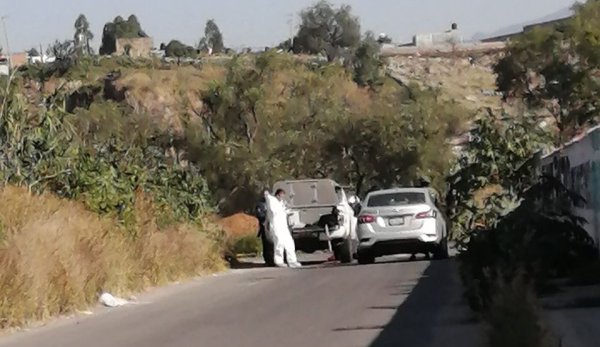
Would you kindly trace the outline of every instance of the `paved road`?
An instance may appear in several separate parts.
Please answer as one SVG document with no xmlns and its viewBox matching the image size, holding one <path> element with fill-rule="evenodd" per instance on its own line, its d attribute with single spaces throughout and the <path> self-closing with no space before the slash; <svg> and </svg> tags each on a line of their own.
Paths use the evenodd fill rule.
<svg viewBox="0 0 600 347">
<path fill-rule="evenodd" d="M 468 311 L 460 304 L 460 289 L 453 261 L 411 262 L 395 260 L 367 266 L 318 264 L 298 270 L 257 268 L 236 270 L 226 274 L 160 290 L 139 298 L 140 304 L 113 309 L 103 309 L 91 316 L 75 318 L 52 324 L 47 327 L 0 340 L 0 346 L 31 347 L 181 347 L 185 346 L 222 347 L 257 347 L 280 346 L 291 347 L 336 346 L 345 347 L 416 346 L 420 347 L 441 346 L 467 347 L 480 345 L 477 341 L 478 328 L 471 323 Z"/>
</svg>

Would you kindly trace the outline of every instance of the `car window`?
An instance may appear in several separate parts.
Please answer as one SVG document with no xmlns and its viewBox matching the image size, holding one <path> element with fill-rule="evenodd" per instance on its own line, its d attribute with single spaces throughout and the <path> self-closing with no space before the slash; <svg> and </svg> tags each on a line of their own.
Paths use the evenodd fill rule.
<svg viewBox="0 0 600 347">
<path fill-rule="evenodd" d="M 424 193 L 420 192 L 398 192 L 392 193 L 378 194 L 370 196 L 367 203 L 367 207 L 381 207 L 396 206 L 418 204 L 426 203 L 426 197 Z"/>
</svg>

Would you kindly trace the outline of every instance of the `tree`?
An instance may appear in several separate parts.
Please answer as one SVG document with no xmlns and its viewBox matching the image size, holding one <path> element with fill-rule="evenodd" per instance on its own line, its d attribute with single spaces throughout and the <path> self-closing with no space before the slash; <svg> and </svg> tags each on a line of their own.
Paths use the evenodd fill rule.
<svg viewBox="0 0 600 347">
<path fill-rule="evenodd" d="M 171 40 L 164 48 L 165 52 L 165 56 L 170 57 L 182 58 L 185 57 L 195 57 L 197 54 L 197 50 L 190 46 L 184 44 L 177 40 Z"/>
<path fill-rule="evenodd" d="M 544 148 L 549 142 L 546 134 L 531 117 L 525 116 L 516 117 L 505 115 L 499 117 L 488 110 L 488 114 L 482 116 L 474 122 L 469 143 L 458 162 L 458 168 L 448 179 L 447 209 L 452 222 L 453 237 L 458 240 L 467 238 L 477 222 L 485 227 L 492 227 L 496 221 L 519 201 L 518 193 L 524 191 L 533 184 L 536 178 L 532 171 L 536 167 L 530 163 L 536 159 L 534 155 Z"/>
<path fill-rule="evenodd" d="M 116 52 L 116 40 L 122 38 L 139 38 L 148 37 L 146 33 L 142 29 L 140 23 L 135 15 L 131 15 L 126 21 L 121 17 L 117 16 L 112 23 L 111 21 L 104 26 L 103 32 L 102 43 L 100 50 L 100 55 L 109 55 Z"/>
<path fill-rule="evenodd" d="M 223 212 L 238 212 L 256 198 L 255 194 L 265 187 L 280 179 L 292 177 L 305 178 L 330 177 L 341 183 L 354 186 L 359 194 L 372 185 L 389 186 L 412 183 L 421 175 L 430 176 L 436 189 L 442 187 L 450 162 L 450 147 L 445 143 L 448 137 L 454 135 L 449 125 L 460 123 L 459 117 L 464 112 L 453 105 L 439 100 L 435 93 L 415 88 L 414 95 L 409 95 L 404 88 L 389 79 L 372 93 L 365 93 L 350 79 L 346 70 L 336 63 L 315 70 L 294 58 L 270 51 L 257 56 L 253 64 L 239 57 L 232 60 L 223 79 L 214 82 L 202 94 L 202 108 L 194 111 L 201 122 L 201 129 L 190 160 L 202 164 L 204 176 L 215 190 Z"/>
<path fill-rule="evenodd" d="M 55 61 L 51 64 L 50 63 L 49 69 L 46 73 L 50 75 L 58 74 L 60 76 L 64 74 L 76 63 L 77 51 L 74 41 L 61 41 L 56 40 L 55 43 L 48 47 L 47 51 L 47 55 L 55 57 Z"/>
<path fill-rule="evenodd" d="M 584 220 L 571 212 L 572 204 L 580 202 L 581 198 L 571 192 L 558 180 L 552 177 L 540 176 L 540 165 L 541 151 L 549 142 L 547 135 L 529 116 L 504 115 L 500 118 L 488 110 L 488 114 L 481 117 L 474 123 L 469 144 L 459 160 L 457 169 L 449 177 L 446 205 L 448 216 L 452 222 L 452 235 L 461 251 L 459 255 L 460 271 L 466 290 L 466 297 L 473 310 L 488 311 L 498 288 L 499 281 L 509 282 L 522 276 L 536 288 L 543 288 L 546 279 L 562 277 L 597 257 L 597 250 L 593 240 L 584 229 Z"/>
<path fill-rule="evenodd" d="M 379 54 L 380 52 L 380 47 L 378 43 L 371 32 L 368 32 L 365 37 L 361 42 L 355 53 L 353 61 L 354 73 L 354 81 L 361 86 L 365 87 L 366 86 L 372 87 L 383 84 L 380 72 L 382 64 Z"/>
<path fill-rule="evenodd" d="M 40 54 L 36 48 L 31 48 L 31 49 L 27 51 L 28 56 L 31 57 L 35 57 L 40 56 Z M 0 53 L 1 55 L 1 50 Z"/>
<path fill-rule="evenodd" d="M 382 34 L 378 37 L 377 42 L 380 44 L 390 44 L 392 43 L 392 39 L 385 34 Z"/>
<path fill-rule="evenodd" d="M 345 50 L 356 47 L 360 41 L 361 37 L 360 26 L 358 17 L 352 15 L 350 6 L 343 5 L 335 10 L 327 1 L 322 1 L 307 9 L 301 12 L 301 22 L 299 30 L 294 41 L 294 51 L 297 53 L 303 53 L 316 54 L 325 53 L 329 61 L 337 59 Z"/>
<path fill-rule="evenodd" d="M 291 39 L 287 39 L 279 44 L 276 48 L 279 49 L 283 50 L 287 52 L 291 51 L 293 48 L 292 41 Z"/>
<path fill-rule="evenodd" d="M 600 114 L 600 82 L 597 78 L 600 64 L 600 1 L 593 0 L 576 7 L 576 15 L 571 19 L 553 26 L 537 28 L 526 33 L 510 44 L 507 54 L 495 67 L 498 89 L 504 92 L 506 96 L 524 100 L 529 107 L 546 109 L 554 118 L 558 133 L 554 143 L 558 144 L 578 130 L 590 123 L 597 123 L 596 119 Z"/>
<path fill-rule="evenodd" d="M 93 40 L 94 36 L 90 29 L 90 25 L 85 15 L 81 14 L 76 20 L 74 25 L 75 29 L 75 33 L 74 38 L 75 45 L 79 54 L 88 55 L 92 54 L 92 51 L 90 43 Z"/>
<path fill-rule="evenodd" d="M 221 32 L 214 19 L 211 19 L 206 22 L 204 37 L 200 41 L 198 45 L 198 49 L 202 51 L 207 52 L 210 54 L 215 53 L 221 53 L 225 52 L 225 48 L 223 40 L 223 36 Z"/>
</svg>

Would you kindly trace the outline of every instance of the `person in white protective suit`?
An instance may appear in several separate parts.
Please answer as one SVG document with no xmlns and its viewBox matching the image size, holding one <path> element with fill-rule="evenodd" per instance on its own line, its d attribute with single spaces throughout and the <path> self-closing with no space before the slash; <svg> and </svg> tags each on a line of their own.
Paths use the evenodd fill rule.
<svg viewBox="0 0 600 347">
<path fill-rule="evenodd" d="M 284 204 L 285 191 L 278 189 L 274 197 L 267 191 L 264 192 L 267 208 L 267 216 L 269 232 L 273 240 L 274 246 L 274 262 L 277 267 L 285 267 L 284 258 L 284 251 L 289 267 L 294 268 L 301 267 L 301 264 L 297 261 L 294 241 L 290 232 L 287 219 L 288 211 Z"/>
</svg>

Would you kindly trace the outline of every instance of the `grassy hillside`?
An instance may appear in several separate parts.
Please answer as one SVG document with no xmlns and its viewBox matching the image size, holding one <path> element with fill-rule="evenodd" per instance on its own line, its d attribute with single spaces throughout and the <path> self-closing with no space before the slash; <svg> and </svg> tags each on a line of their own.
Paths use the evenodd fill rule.
<svg viewBox="0 0 600 347">
<path fill-rule="evenodd" d="M 223 61 L 209 61 L 195 65 L 172 65 L 153 60 L 133 60 L 121 58 L 82 59 L 61 75 L 47 70 L 47 66 L 32 66 L 18 74 L 1 110 L 0 178 L 6 183 L 0 194 L 0 294 L 0 327 L 17 326 L 92 305 L 101 291 L 123 294 L 221 268 L 223 256 L 230 250 L 257 250 L 253 219 L 240 213 L 215 225 L 214 212 L 226 216 L 252 208 L 258 193 L 280 178 L 329 177 L 363 192 L 372 187 L 413 183 L 424 175 L 440 188 L 453 159 L 447 140 L 465 131 L 473 112 L 450 88 L 427 88 L 416 69 L 405 86 L 389 78 L 370 88 L 359 87 L 345 66 L 317 62 L 284 54 L 268 53 L 256 56 L 246 55 Z M 458 78 L 447 70 L 440 79 Z M 228 238 L 221 229 L 235 235 Z M 480 79 L 487 84 L 489 76 Z"/>
<path fill-rule="evenodd" d="M 498 58 L 497 54 L 477 56 L 471 64 L 467 57 L 412 57 L 400 56 L 388 58 L 387 70 L 393 76 L 402 80 L 406 83 L 414 81 L 427 88 L 440 89 L 442 95 L 445 99 L 456 101 L 466 108 L 475 112 L 484 107 L 490 107 L 498 110 L 502 105 L 501 98 L 496 92 L 496 76 L 492 69 Z"/>
<path fill-rule="evenodd" d="M 157 223 L 155 206 L 148 196 L 138 194 L 135 207 L 135 222 L 129 227 L 140 230 L 136 238 L 129 237 L 123 226 L 113 217 L 101 216 L 89 211 L 83 204 L 60 199 L 50 194 L 35 195 L 22 188 L 7 186 L 0 190 L 0 226 L 0 328 L 14 327 L 84 308 L 96 302 L 100 292 L 107 291 L 116 295 L 126 295 L 154 286 L 222 269 L 222 235 L 217 227 L 206 224 L 181 223 L 160 229 Z"/>
<path fill-rule="evenodd" d="M 362 88 L 353 82 L 351 73 L 338 64 L 328 64 L 285 54 L 268 53 L 256 56 L 248 54 L 225 61 L 206 60 L 201 64 L 182 66 L 151 60 L 130 60 L 123 58 L 81 61 L 62 76 L 51 76 L 41 89 L 44 94 L 57 93 L 56 86 L 71 85 L 79 88 L 66 89 L 68 110 L 86 137 L 93 136 L 107 137 L 116 132 L 121 134 L 160 137 L 169 157 L 177 161 L 196 164 L 205 178 L 214 197 L 225 214 L 234 213 L 249 207 L 257 191 L 281 178 L 327 176 L 364 190 L 373 185 L 407 184 L 424 174 L 441 184 L 450 156 L 440 163 L 437 151 L 449 149 L 445 140 L 462 133 L 473 113 L 458 96 L 452 94 L 456 88 L 439 88 L 427 90 L 419 71 L 407 76 L 417 89 L 409 90 L 390 79 L 384 79 L 381 85 L 373 89 Z M 390 160 L 384 156 L 391 156 L 403 163 L 394 167 L 384 167 Z M 40 94 L 33 93 L 29 104 L 39 105 Z M 362 158 L 362 154 L 370 151 L 387 154 Z M 37 73 L 29 73 L 31 85 L 39 87 L 40 82 L 33 82 Z M 377 129 L 387 122 L 394 126 L 384 126 L 389 133 L 382 133 Z M 423 133 L 409 129 L 419 122 Z M 454 74 L 439 77 L 443 79 L 459 78 Z M 481 77 L 484 84 L 489 82 L 489 76 Z M 405 140 L 388 142 L 403 136 Z M 414 148 L 414 141 L 424 141 Z"/>
</svg>

